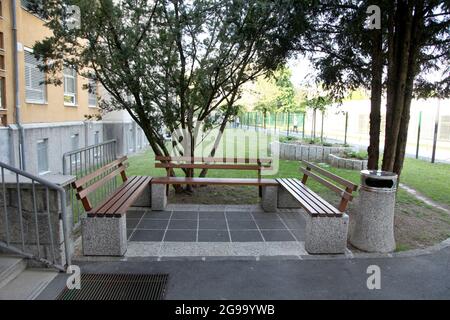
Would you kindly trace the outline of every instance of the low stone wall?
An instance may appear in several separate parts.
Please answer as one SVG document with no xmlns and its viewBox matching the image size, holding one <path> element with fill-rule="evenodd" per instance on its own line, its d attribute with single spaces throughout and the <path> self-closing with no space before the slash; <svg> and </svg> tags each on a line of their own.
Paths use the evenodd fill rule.
<svg viewBox="0 0 450 320">
<path fill-rule="evenodd" d="M 328 161 L 328 155 L 333 154 L 340 153 L 349 150 L 353 149 L 349 147 L 330 147 L 310 145 L 293 144 L 274 142 L 279 144 L 280 156 L 279 154 L 281 160 L 295 160 L 302 161 L 300 160 L 319 162 L 324 162 Z M 275 145 L 271 144 L 272 151 L 274 150 L 274 146 Z"/>
<path fill-rule="evenodd" d="M 368 164 L 368 160 L 347 159 L 345 158 L 340 157 L 334 154 L 329 154 L 327 163 L 336 168 L 355 170 L 361 171 L 362 170 L 367 170 Z"/>
<path fill-rule="evenodd" d="M 29 179 L 22 177 L 19 178 L 20 192 L 20 199 L 17 190 L 16 176 L 5 174 L 5 196 L 0 195 L 0 241 L 7 243 L 8 237 L 11 245 L 22 250 L 22 229 L 23 231 L 23 242 L 25 252 L 47 259 L 61 265 L 65 264 L 65 252 L 63 226 L 63 222 L 61 218 L 61 211 L 62 213 L 60 194 L 54 189 L 48 189 L 48 193 L 49 199 L 47 208 L 47 188 L 35 182 L 35 203 L 33 196 L 33 185 Z M 48 175 L 44 179 L 60 185 L 66 189 L 67 202 L 66 213 L 67 224 L 70 232 L 72 227 L 73 218 L 69 198 L 70 183 L 76 179 L 72 176 Z M 70 254 L 73 254 L 73 235 L 69 233 L 69 242 Z M 8 222 L 8 234 L 6 231 L 6 222 Z M 6 199 L 6 214 L 5 211 L 5 206 L 4 199 Z M 36 233 L 36 220 L 38 229 Z M 36 209 L 37 215 L 34 214 Z"/>
</svg>

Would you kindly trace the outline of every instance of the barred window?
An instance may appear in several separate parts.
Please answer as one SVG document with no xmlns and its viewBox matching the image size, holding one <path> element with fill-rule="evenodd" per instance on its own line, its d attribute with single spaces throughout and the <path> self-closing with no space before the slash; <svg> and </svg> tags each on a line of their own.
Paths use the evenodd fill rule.
<svg viewBox="0 0 450 320">
<path fill-rule="evenodd" d="M 48 158 L 48 139 L 41 139 L 43 140 L 38 140 L 37 145 L 38 164 L 38 168 L 39 174 L 43 174 L 48 172 L 49 171 Z"/>
<path fill-rule="evenodd" d="M 31 103 L 46 103 L 46 86 L 44 82 L 45 80 L 45 73 L 38 68 L 40 62 L 34 57 L 33 53 L 29 51 L 25 51 L 25 70 L 26 102 Z"/>
</svg>

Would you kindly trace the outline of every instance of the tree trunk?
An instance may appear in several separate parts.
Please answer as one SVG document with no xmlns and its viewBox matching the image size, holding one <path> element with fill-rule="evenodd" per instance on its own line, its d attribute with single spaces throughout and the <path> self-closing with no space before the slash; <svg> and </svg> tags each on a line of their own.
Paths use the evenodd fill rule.
<svg viewBox="0 0 450 320">
<path fill-rule="evenodd" d="M 214 157 L 216 153 L 223 135 L 223 133 L 229 120 L 230 114 L 227 112 L 221 125 L 219 129 L 219 133 L 217 137 L 216 138 L 214 145 L 210 153 L 209 157 L 212 158 Z M 206 177 L 207 173 L 208 173 L 208 169 L 203 169 L 199 175 L 199 177 Z"/>
<path fill-rule="evenodd" d="M 368 169 L 373 170 L 379 170 L 380 144 L 381 111 L 382 93 L 383 59 L 382 36 L 382 30 L 376 30 L 373 32 L 372 69 L 371 98 L 370 130 L 370 144 L 368 148 Z"/>
<path fill-rule="evenodd" d="M 416 6 L 412 27 L 411 45 L 408 63 L 408 73 L 405 91 L 403 115 L 402 113 L 401 123 L 393 171 L 399 175 L 400 178 L 402 171 L 405 157 L 410 117 L 410 112 L 414 86 L 414 80 L 418 72 L 418 60 L 421 37 L 421 32 L 423 28 L 424 14 L 424 6 L 423 2 L 419 1 Z"/>
<path fill-rule="evenodd" d="M 396 69 L 389 73 L 390 77 L 387 90 L 388 100 L 387 108 L 389 112 L 390 119 L 386 119 L 389 124 L 389 129 L 387 126 L 384 151 L 383 166 L 383 171 L 393 171 L 394 167 L 399 135 L 405 103 L 405 93 L 408 74 L 409 57 L 411 41 L 412 17 L 412 6 L 404 0 L 400 0 L 397 5 L 394 42 L 394 54 L 389 57 L 394 59 L 390 65 Z"/>
</svg>

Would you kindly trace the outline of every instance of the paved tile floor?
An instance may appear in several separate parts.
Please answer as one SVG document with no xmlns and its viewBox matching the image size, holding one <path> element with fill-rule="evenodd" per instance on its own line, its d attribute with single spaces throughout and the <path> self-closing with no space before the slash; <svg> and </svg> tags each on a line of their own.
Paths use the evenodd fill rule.
<svg viewBox="0 0 450 320">
<path fill-rule="evenodd" d="M 190 207 L 179 205 L 169 207 L 168 211 L 158 212 L 153 212 L 149 210 L 133 210 L 127 214 L 127 235 L 130 242 L 188 242 L 207 243 L 284 242 L 303 242 L 305 224 L 303 219 L 298 212 L 291 210 L 275 213 L 265 213 L 257 206 L 224 206 L 220 207 L 202 206 Z"/>
</svg>

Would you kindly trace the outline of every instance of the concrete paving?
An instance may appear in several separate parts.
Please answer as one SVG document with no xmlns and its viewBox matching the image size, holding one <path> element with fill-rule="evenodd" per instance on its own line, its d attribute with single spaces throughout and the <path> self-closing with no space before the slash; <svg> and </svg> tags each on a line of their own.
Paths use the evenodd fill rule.
<svg viewBox="0 0 450 320">
<path fill-rule="evenodd" d="M 352 259 L 344 258 L 332 259 L 315 257 L 305 260 L 275 257 L 261 257 L 259 261 L 226 257 L 203 261 L 193 261 L 189 259 L 181 259 L 161 261 L 148 260 L 111 262 L 81 263 L 82 272 L 91 273 L 169 273 L 169 283 L 165 299 L 247 299 L 254 300 L 277 299 L 450 299 L 450 246 L 434 253 L 417 256 L 386 258 L 362 258 Z M 367 268 L 373 265 L 379 266 L 381 270 L 381 290 L 371 290 L 367 289 Z M 39 299 L 54 299 L 65 285 L 65 275 L 59 275 L 41 295 Z"/>
<path fill-rule="evenodd" d="M 47 269 L 29 269 L 31 270 L 26 270 L 19 275 L 13 280 L 0 289 L 0 300 L 33 300 L 37 298 L 41 293 L 55 278 L 59 273 L 55 271 Z"/>
</svg>

